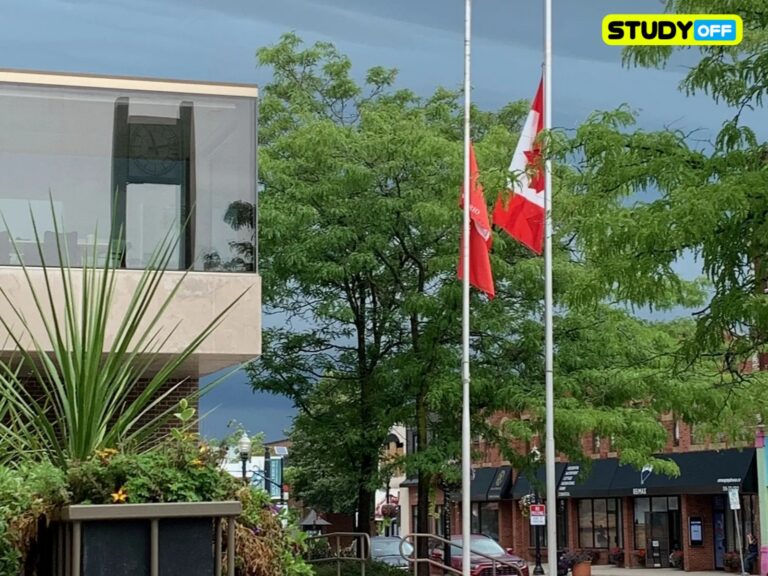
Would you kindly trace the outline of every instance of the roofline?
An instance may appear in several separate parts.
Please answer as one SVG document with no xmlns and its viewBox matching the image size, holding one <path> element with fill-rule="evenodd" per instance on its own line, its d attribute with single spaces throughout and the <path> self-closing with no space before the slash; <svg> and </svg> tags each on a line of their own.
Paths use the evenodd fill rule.
<svg viewBox="0 0 768 576">
<path fill-rule="evenodd" d="M 0 83 L 8 83 L 30 85 L 141 91 L 148 92 L 176 93 L 254 98 L 258 98 L 259 92 L 258 86 L 254 84 L 222 83 L 165 79 L 68 73 L 46 72 L 40 71 L 4 69 L 0 69 Z"/>
</svg>

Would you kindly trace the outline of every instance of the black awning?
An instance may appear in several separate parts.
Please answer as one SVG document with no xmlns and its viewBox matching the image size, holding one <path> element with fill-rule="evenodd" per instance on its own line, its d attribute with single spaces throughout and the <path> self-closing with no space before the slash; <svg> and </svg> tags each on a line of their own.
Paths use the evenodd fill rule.
<svg viewBox="0 0 768 576">
<path fill-rule="evenodd" d="M 658 495 L 681 494 L 715 494 L 727 491 L 729 486 L 738 486 L 742 492 L 755 493 L 757 489 L 755 454 L 754 448 L 740 450 L 736 449 L 665 454 L 659 455 L 658 458 L 667 458 L 675 462 L 680 470 L 680 476 L 674 477 L 654 473 L 650 467 L 640 470 L 624 465 L 617 468 L 611 487 L 612 495 Z"/>
<path fill-rule="evenodd" d="M 512 470 L 511 466 L 502 466 L 497 469 L 488 491 L 487 496 L 487 501 L 494 501 L 504 499 L 509 499 L 511 495 L 512 479 Z"/>
<path fill-rule="evenodd" d="M 610 489 L 613 478 L 618 466 L 618 459 L 596 459 L 591 462 L 590 470 L 586 471 L 586 466 L 578 463 L 568 463 L 563 472 L 558 485 L 558 498 L 568 497 L 579 498 L 605 497 L 611 495 Z"/>
<path fill-rule="evenodd" d="M 470 491 L 471 501 L 487 501 L 487 495 L 497 471 L 497 467 L 485 467 L 475 469 L 474 477 L 472 478 Z"/>
<path fill-rule="evenodd" d="M 516 480 L 512 491 L 514 499 L 519 499 L 528 494 L 533 493 L 534 487 L 524 473 L 520 473 Z M 546 491 L 546 467 L 542 465 L 536 470 L 535 477 L 536 479 L 535 486 L 543 497 Z M 563 472 L 566 468 L 566 464 L 561 462 L 555 462 L 555 486 L 559 485 Z"/>
<path fill-rule="evenodd" d="M 418 477 L 414 476 L 412 477 L 408 477 L 400 483 L 399 487 L 414 487 L 418 486 Z"/>
</svg>

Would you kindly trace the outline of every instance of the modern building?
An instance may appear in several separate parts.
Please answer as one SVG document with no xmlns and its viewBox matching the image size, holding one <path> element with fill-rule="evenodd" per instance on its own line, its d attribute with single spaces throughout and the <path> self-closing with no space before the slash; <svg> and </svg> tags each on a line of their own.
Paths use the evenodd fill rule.
<svg viewBox="0 0 768 576">
<path fill-rule="evenodd" d="M 669 568 L 670 562 L 679 561 L 686 571 L 725 569 L 729 553 L 737 553 L 747 534 L 760 535 L 756 448 L 730 445 L 724 437 L 710 438 L 699 434 L 696 429 L 670 417 L 663 420 L 668 434 L 667 446 L 659 457 L 672 459 L 681 470 L 678 478 L 656 473 L 650 466 L 642 469 L 621 465 L 609 439 L 589 436 L 582 440 L 584 453 L 591 456 L 591 466 L 562 461 L 556 463 L 558 549 L 591 550 L 596 563 L 607 564 L 619 557 L 625 566 Z M 537 534 L 527 514 L 525 502 L 538 497 L 545 502 L 544 467 L 540 468 L 533 481 L 509 466 L 498 450 L 479 441 L 473 447 L 484 455 L 476 463 L 470 492 L 472 515 L 472 531 L 487 534 L 523 557 L 534 560 Z M 453 505 L 452 533 L 460 533 L 460 504 Z M 542 558 L 547 561 L 546 528 L 540 529 Z M 729 490 L 737 490 L 739 507 L 735 513 L 731 508 Z M 410 490 L 410 517 L 415 515 L 416 501 L 415 490 Z M 442 512 L 443 496 L 438 488 L 436 500 L 438 513 Z M 433 532 L 440 535 L 442 529 L 436 515 Z M 522 444 L 515 447 L 522 453 L 531 448 Z M 460 500 L 463 495 L 455 493 L 454 500 Z"/>
<path fill-rule="evenodd" d="M 61 225 L 59 243 L 65 247 L 70 264 L 76 269 L 90 253 L 101 263 L 109 259 L 118 267 L 114 298 L 117 310 L 126 306 L 157 244 L 170 232 L 181 236 L 157 299 L 162 300 L 186 271 L 190 271 L 163 318 L 168 337 L 161 351 L 170 355 L 181 350 L 242 292 L 244 296 L 176 376 L 185 382 L 166 402 L 173 403 L 196 387 L 200 377 L 259 356 L 261 347 L 261 284 L 256 266 L 257 148 L 257 86 L 0 70 L 0 210 L 8 226 L 0 225 L 0 284 L 22 311 L 32 311 L 34 305 L 23 284 L 22 259 L 35 283 L 44 281 L 30 212 L 34 217 L 46 265 L 59 265 L 53 215 Z M 0 355 L 13 353 L 13 343 L 0 333 Z M 109 254 L 110 236 L 125 249 Z"/>
</svg>

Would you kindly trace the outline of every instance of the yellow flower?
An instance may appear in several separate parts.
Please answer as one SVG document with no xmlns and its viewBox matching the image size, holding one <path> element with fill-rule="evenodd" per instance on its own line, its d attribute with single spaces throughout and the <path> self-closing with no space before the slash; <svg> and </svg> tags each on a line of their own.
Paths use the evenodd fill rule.
<svg viewBox="0 0 768 576">
<path fill-rule="evenodd" d="M 115 449 L 111 448 L 107 448 L 102 450 L 98 450 L 95 452 L 96 456 L 105 461 L 119 452 Z"/>
<path fill-rule="evenodd" d="M 116 493 L 112 493 L 111 496 L 114 504 L 115 503 L 123 503 L 126 501 L 128 494 L 123 490 L 122 486 Z"/>
<path fill-rule="evenodd" d="M 203 466 L 203 462 L 200 459 L 196 458 L 189 463 L 192 464 L 192 465 L 197 467 L 201 467 Z"/>
</svg>

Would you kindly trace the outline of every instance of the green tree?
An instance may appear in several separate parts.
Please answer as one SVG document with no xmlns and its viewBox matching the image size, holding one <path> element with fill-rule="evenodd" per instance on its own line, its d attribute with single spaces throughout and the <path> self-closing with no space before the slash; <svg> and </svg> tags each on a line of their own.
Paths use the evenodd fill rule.
<svg viewBox="0 0 768 576">
<path fill-rule="evenodd" d="M 390 425 L 398 422 L 417 430 L 417 449 L 403 464 L 419 480 L 418 532 L 429 532 L 429 492 L 437 474 L 452 475 L 446 462 L 458 456 L 461 400 L 460 367 L 461 286 L 456 277 L 461 213 L 457 205 L 462 166 L 462 113 L 457 93 L 440 89 L 426 99 L 393 87 L 394 71 L 370 69 L 362 86 L 350 77 L 351 62 L 326 43 L 305 48 L 296 36 L 288 34 L 276 45 L 259 51 L 259 62 L 272 68 L 275 76 L 263 89 L 261 171 L 265 186 L 261 206 L 260 249 L 266 306 L 282 316 L 283 326 L 265 329 L 263 357 L 248 369 L 255 388 L 289 396 L 300 410 L 293 432 L 297 447 L 292 457 L 301 498 L 339 510 L 357 509 L 361 530 L 370 531 L 374 489 L 381 484 L 377 462 Z M 609 293 L 598 283 L 600 270 L 586 266 L 574 244 L 571 219 L 558 226 L 555 259 L 558 354 L 556 429 L 559 447 L 574 458 L 582 457 L 580 438 L 589 430 L 613 437 L 625 460 L 642 466 L 664 445 L 665 437 L 659 414 L 684 404 L 692 374 L 670 375 L 674 350 L 685 327 L 640 321 L 626 312 L 594 302 Z M 497 234 L 492 258 L 498 293 L 493 302 L 472 293 L 473 404 L 474 430 L 496 443 L 517 466 L 531 466 L 527 455 L 517 453 L 515 443 L 541 434 L 543 427 L 542 262 L 508 237 Z M 473 110 L 473 133 L 486 191 L 503 189 L 507 163 L 529 103 L 512 104 L 495 113 Z M 700 293 L 685 286 L 681 290 L 690 301 Z M 658 293 L 669 299 L 678 295 L 668 286 Z M 563 217 L 577 218 L 578 212 L 564 210 Z M 499 427 L 499 414 L 512 417 Z M 660 461 L 657 469 L 672 469 Z"/>
<path fill-rule="evenodd" d="M 678 369 L 683 370 L 695 365 L 710 376 L 711 388 L 706 402 L 682 408 L 687 415 L 707 413 L 737 438 L 748 434 L 765 407 L 765 375 L 743 369 L 756 355 L 763 367 L 768 323 L 767 223 L 768 205 L 768 146 L 746 122 L 750 112 L 761 111 L 768 84 L 768 10 L 761 0 L 725 0 L 716 4 L 700 0 L 668 0 L 666 11 L 684 13 L 737 13 L 744 19 L 744 41 L 736 47 L 700 47 L 701 59 L 686 73 L 680 88 L 688 95 L 704 93 L 732 112 L 712 144 L 703 144 L 676 130 L 650 132 L 634 129 L 635 116 L 626 108 L 591 116 L 564 150 L 578 170 L 563 176 L 562 207 L 559 211 L 575 239 L 574 247 L 594 271 L 595 282 L 610 288 L 610 297 L 620 301 L 663 308 L 676 304 L 690 305 L 691 285 L 681 278 L 674 264 L 682 259 L 696 259 L 706 280 L 707 300 L 694 314 L 695 325 L 682 340 Z M 624 64 L 663 68 L 674 54 L 673 48 L 645 47 L 625 51 Z"/>
</svg>

